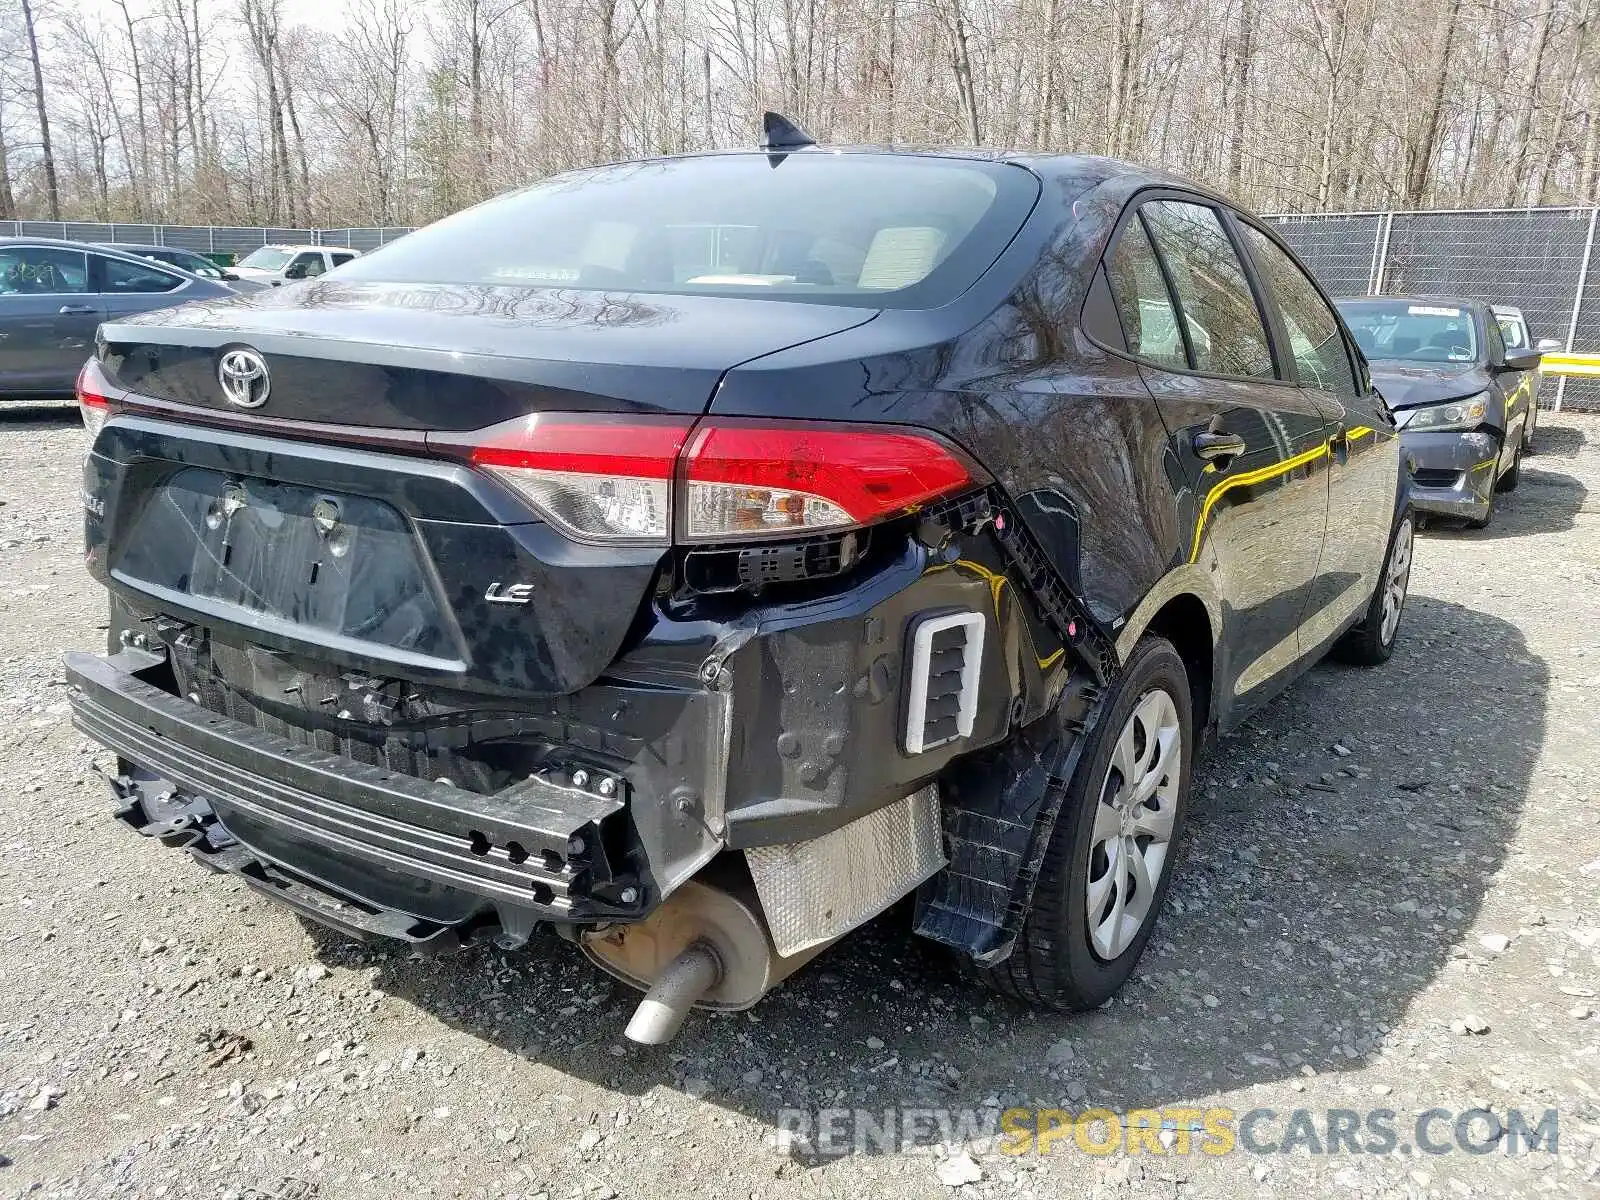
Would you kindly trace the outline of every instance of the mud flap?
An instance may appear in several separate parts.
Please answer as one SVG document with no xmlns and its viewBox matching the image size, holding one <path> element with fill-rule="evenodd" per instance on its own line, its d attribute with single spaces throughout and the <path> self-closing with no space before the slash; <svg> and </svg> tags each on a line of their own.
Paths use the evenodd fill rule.
<svg viewBox="0 0 1600 1200">
<path fill-rule="evenodd" d="M 1008 959 L 1022 927 L 1063 800 L 1101 706 L 1104 690 L 1085 676 L 1070 681 L 1050 713 L 1022 729 L 993 751 L 953 763 L 941 780 L 943 824 L 949 864 L 919 890 L 916 903 L 915 932 L 970 955 L 978 964 L 993 965 Z"/>
</svg>

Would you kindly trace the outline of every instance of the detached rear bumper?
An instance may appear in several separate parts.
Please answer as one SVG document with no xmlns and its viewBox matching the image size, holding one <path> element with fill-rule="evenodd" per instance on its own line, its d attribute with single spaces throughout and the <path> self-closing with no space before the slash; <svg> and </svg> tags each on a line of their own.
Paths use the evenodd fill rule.
<svg viewBox="0 0 1600 1200">
<path fill-rule="evenodd" d="M 1496 476 L 1495 466 L 1500 450 L 1499 440 L 1491 433 L 1473 432 L 1403 432 L 1402 437 L 1403 454 L 1413 462 L 1412 504 L 1419 511 L 1466 518 L 1482 518 L 1489 509 Z"/>
<path fill-rule="evenodd" d="M 119 755 L 122 773 L 113 783 L 125 803 L 122 815 L 140 831 L 188 849 L 209 866 L 234 872 L 316 918 L 356 933 L 380 933 L 419 941 L 493 911 L 501 929 L 523 939 L 538 921 L 565 923 L 639 919 L 644 913 L 644 888 L 607 853 L 626 819 L 621 796 L 606 798 L 547 779 L 532 777 L 489 797 L 402 775 L 276 737 L 186 701 L 139 678 L 138 671 L 162 665 L 160 656 L 130 649 L 110 658 L 80 653 L 65 656 L 75 726 Z"/>
</svg>

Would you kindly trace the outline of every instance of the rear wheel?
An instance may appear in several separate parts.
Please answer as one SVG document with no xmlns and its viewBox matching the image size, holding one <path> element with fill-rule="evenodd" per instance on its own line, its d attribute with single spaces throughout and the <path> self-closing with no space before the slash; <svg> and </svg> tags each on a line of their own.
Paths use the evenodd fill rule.
<svg viewBox="0 0 1600 1200">
<path fill-rule="evenodd" d="M 1150 936 L 1168 886 L 1185 816 L 1193 741 L 1190 695 L 1185 667 L 1171 643 L 1153 636 L 1138 643 L 1097 722 L 1064 798 L 1025 923 L 1010 958 L 978 973 L 993 988 L 1031 1004 L 1069 1010 L 1095 1008 L 1113 995 L 1130 976 Z"/>
<path fill-rule="evenodd" d="M 1371 599 L 1365 617 L 1337 644 L 1336 651 L 1340 658 L 1358 665 L 1375 666 L 1387 661 L 1392 654 L 1408 589 L 1414 539 L 1414 518 L 1408 510 L 1396 525 L 1379 583 Z"/>
</svg>

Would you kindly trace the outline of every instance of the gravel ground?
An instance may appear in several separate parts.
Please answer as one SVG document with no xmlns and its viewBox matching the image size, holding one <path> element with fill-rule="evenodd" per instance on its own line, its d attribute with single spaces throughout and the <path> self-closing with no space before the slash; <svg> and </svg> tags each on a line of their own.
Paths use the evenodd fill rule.
<svg viewBox="0 0 1600 1200">
<path fill-rule="evenodd" d="M 103 645 L 104 601 L 80 568 L 79 428 L 70 410 L 6 408 L 0 419 L 0 716 L 13 733 L 0 753 L 0 896 L 0 1195 L 304 1198 L 912 1196 L 969 1196 L 1600 1195 L 1600 717 L 1600 417 L 1546 415 L 1541 449 L 1489 532 L 1431 531 L 1421 540 L 1399 650 L 1385 670 L 1320 666 L 1202 767 L 1186 856 L 1139 977 L 1105 1009 L 1077 1017 L 1032 1013 L 968 985 L 893 912 L 818 960 L 747 1015 L 694 1019 L 672 1046 L 647 1050 L 620 1039 L 634 996 L 552 940 L 535 955 L 488 952 L 421 962 L 307 932 L 292 915 L 114 824 L 92 747 L 70 727 L 58 662 L 63 650 Z M 886 1110 L 907 1105 L 992 1123 L 1002 1107 L 1275 1109 L 1254 1140 L 1284 1140 L 1301 1108 L 1324 1133 L 1329 1108 L 1395 1111 L 1399 1146 L 1388 1153 L 1294 1153 L 1087 1154 L 1067 1137 L 1048 1155 L 1007 1156 L 960 1124 L 899 1151 L 871 1140 L 842 1158 L 774 1133 L 783 1108 Z M 1410 1149 L 1416 1113 L 1478 1109 L 1559 1112 L 1559 1151 L 1421 1154 Z"/>
</svg>

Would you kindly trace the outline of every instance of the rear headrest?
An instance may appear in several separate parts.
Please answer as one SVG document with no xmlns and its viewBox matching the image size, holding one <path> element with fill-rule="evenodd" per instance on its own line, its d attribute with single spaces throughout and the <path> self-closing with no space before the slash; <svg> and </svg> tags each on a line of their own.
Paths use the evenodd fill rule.
<svg viewBox="0 0 1600 1200">
<path fill-rule="evenodd" d="M 927 276 L 937 263 L 946 235 L 943 230 L 929 226 L 882 227 L 874 236 L 863 262 L 857 282 L 858 288 L 876 290 L 896 290 L 918 282 Z"/>
</svg>

